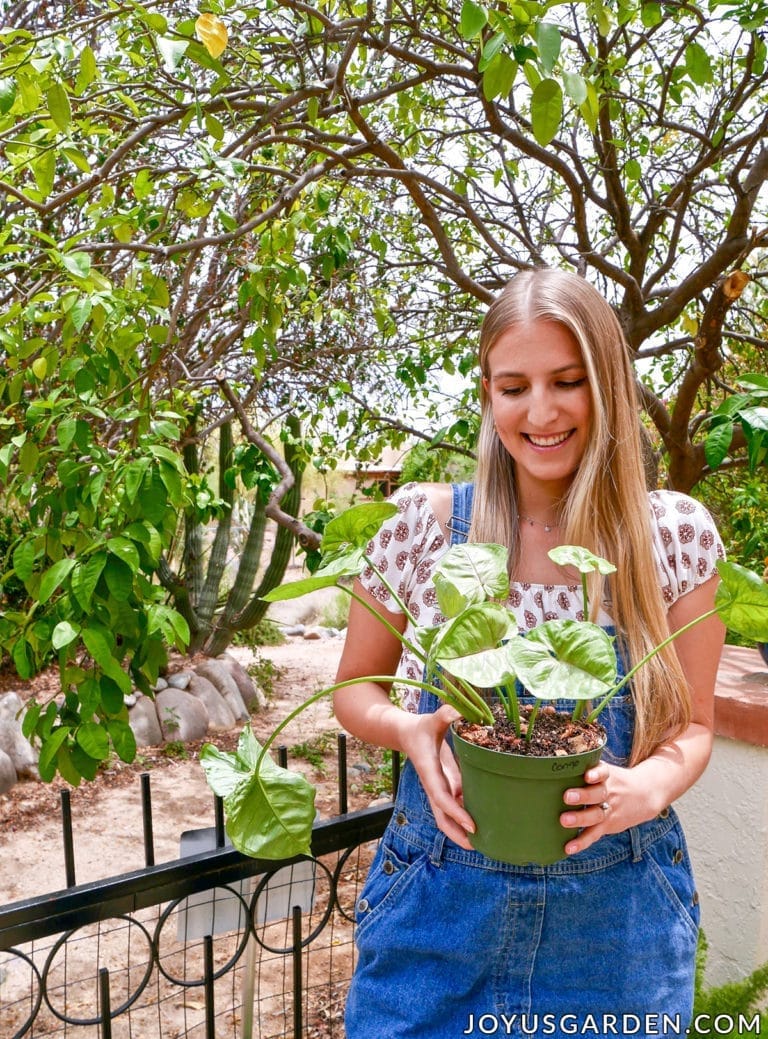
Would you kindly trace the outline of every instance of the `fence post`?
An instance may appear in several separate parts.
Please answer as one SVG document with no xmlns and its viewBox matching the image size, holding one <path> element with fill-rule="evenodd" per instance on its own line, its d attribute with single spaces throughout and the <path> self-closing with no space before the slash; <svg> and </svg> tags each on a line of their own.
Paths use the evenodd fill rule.
<svg viewBox="0 0 768 1039">
<path fill-rule="evenodd" d="M 292 912 L 292 930 L 293 984 L 294 1000 L 293 1004 L 294 1014 L 294 1039 L 302 1039 L 302 1009 L 303 993 L 301 919 L 302 911 L 300 906 L 294 906 Z"/>
<path fill-rule="evenodd" d="M 109 969 L 101 967 L 98 972 L 101 1015 L 101 1039 L 111 1039 L 112 1035 L 111 1022 L 111 1005 L 109 975 Z"/>
<path fill-rule="evenodd" d="M 205 935 L 204 940 L 204 975 L 205 981 L 204 985 L 205 997 L 205 1031 L 206 1039 L 216 1039 L 215 1030 L 214 976 L 213 939 L 211 935 Z"/>
<path fill-rule="evenodd" d="M 153 829 L 151 799 L 150 778 L 149 773 L 142 773 L 140 778 L 141 782 L 142 813 L 145 861 L 145 865 L 152 868 L 155 864 L 153 837 Z"/>
<path fill-rule="evenodd" d="M 62 813 L 62 832 L 64 848 L 65 872 L 65 883 L 67 887 L 74 887 L 76 883 L 71 808 L 70 792 L 64 788 L 60 793 Z"/>
<path fill-rule="evenodd" d="M 337 739 L 338 780 L 339 802 L 339 813 L 344 816 L 348 811 L 347 778 L 347 742 L 345 733 L 339 733 Z"/>
</svg>

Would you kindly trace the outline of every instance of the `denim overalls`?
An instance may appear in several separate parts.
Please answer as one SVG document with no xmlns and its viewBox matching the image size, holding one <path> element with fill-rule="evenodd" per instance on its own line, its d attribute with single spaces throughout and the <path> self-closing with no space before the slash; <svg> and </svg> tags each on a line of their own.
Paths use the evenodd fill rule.
<svg viewBox="0 0 768 1039">
<path fill-rule="evenodd" d="M 461 1036 L 683 1035 L 691 1017 L 699 909 L 684 837 L 674 810 L 666 808 L 657 818 L 619 834 L 605 836 L 587 850 L 549 866 L 515 866 L 491 860 L 479 852 L 463 850 L 439 831 L 414 767 L 405 762 L 391 822 L 382 839 L 356 909 L 358 961 L 347 1004 L 346 1039 L 457 1039 Z M 631 700 L 616 698 L 600 718 L 609 733 L 607 759 L 623 763 L 630 752 L 632 727 Z M 472 496 L 472 485 L 455 486 L 450 543 L 466 541 Z M 419 713 L 434 711 L 439 704 L 433 694 L 422 694 Z"/>
</svg>

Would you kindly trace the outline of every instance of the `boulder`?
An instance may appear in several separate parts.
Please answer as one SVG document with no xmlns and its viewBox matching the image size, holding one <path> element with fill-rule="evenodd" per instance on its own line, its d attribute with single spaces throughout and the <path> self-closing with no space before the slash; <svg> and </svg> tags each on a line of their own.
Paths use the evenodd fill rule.
<svg viewBox="0 0 768 1039">
<path fill-rule="evenodd" d="M 183 670 L 169 675 L 167 679 L 168 686 L 184 690 L 188 689 L 193 672 L 187 670 Z"/>
<path fill-rule="evenodd" d="M 17 777 L 38 778 L 37 763 L 38 754 L 23 734 L 21 724 L 22 700 L 16 692 L 8 692 L 0 697 L 0 748 L 10 760 Z"/>
<path fill-rule="evenodd" d="M 227 703 L 236 719 L 244 721 L 249 718 L 249 712 L 243 700 L 236 682 L 226 667 L 217 659 L 207 659 L 196 665 L 195 670 L 197 674 L 205 678 L 215 686 Z"/>
<path fill-rule="evenodd" d="M 188 741 L 202 739 L 207 733 L 209 722 L 207 709 L 201 700 L 185 691 L 170 687 L 158 693 L 155 699 L 155 706 L 163 737 L 167 741 Z"/>
<path fill-rule="evenodd" d="M 0 794 L 8 793 L 17 781 L 17 774 L 12 761 L 8 754 L 0 749 Z"/>
<path fill-rule="evenodd" d="M 229 705 L 216 687 L 206 678 L 198 674 L 192 674 L 190 678 L 188 689 L 189 694 L 199 699 L 205 706 L 208 714 L 209 728 L 215 730 L 225 730 L 235 727 L 237 721 Z"/>
<path fill-rule="evenodd" d="M 154 701 L 150 698 L 141 695 L 137 700 L 134 706 L 129 709 L 128 720 L 138 746 L 143 747 L 159 745 L 163 742 L 163 738 Z"/>
<path fill-rule="evenodd" d="M 237 686 L 247 709 L 251 712 L 265 708 L 267 704 L 267 700 L 263 691 L 253 680 L 241 663 L 230 654 L 224 653 L 216 658 L 217 662 L 227 669 Z"/>
</svg>

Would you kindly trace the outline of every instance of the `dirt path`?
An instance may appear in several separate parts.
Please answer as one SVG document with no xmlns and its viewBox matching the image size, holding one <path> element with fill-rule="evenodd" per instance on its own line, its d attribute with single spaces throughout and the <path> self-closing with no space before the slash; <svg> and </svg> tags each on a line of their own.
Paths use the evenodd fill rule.
<svg viewBox="0 0 768 1039">
<path fill-rule="evenodd" d="M 186 746 L 187 758 L 170 757 L 160 748 L 142 749 L 131 767 L 115 761 L 93 780 L 70 792 L 75 854 L 76 883 L 84 883 L 144 867 L 140 773 L 150 772 L 155 863 L 178 858 L 181 832 L 213 825 L 213 800 L 198 759 L 200 743 Z M 50 784 L 22 782 L 0 798 L 0 905 L 65 887 L 64 855 L 61 834 L 61 781 Z M 278 669 L 274 693 L 266 711 L 251 722 L 257 736 L 266 735 L 304 696 L 332 682 L 343 645 L 342 639 L 306 640 L 292 637 L 284 645 L 264 648 L 259 653 Z M 297 759 L 294 764 L 319 786 L 317 806 L 325 817 L 337 811 L 334 732 L 339 731 L 328 701 L 321 701 L 289 727 L 282 742 L 291 747 L 300 744 L 313 761 Z M 362 805 L 376 798 L 376 774 L 373 766 L 366 782 L 351 794 Z M 239 730 L 213 736 L 210 741 L 227 750 L 236 745 Z M 365 760 L 368 752 L 355 741 L 350 741 L 350 764 Z M 235 653 L 246 666 L 255 658 L 249 650 L 237 649 Z"/>
</svg>

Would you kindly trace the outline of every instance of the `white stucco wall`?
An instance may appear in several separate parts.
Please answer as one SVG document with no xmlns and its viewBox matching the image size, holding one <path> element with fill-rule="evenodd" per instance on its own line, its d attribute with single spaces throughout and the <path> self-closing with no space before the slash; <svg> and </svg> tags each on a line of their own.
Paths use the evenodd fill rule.
<svg viewBox="0 0 768 1039">
<path fill-rule="evenodd" d="M 705 981 L 712 985 L 741 979 L 758 966 L 768 961 L 768 748 L 716 736 L 712 759 L 703 777 L 675 805 L 684 825 L 700 897 L 702 925 L 709 947 Z"/>
</svg>

